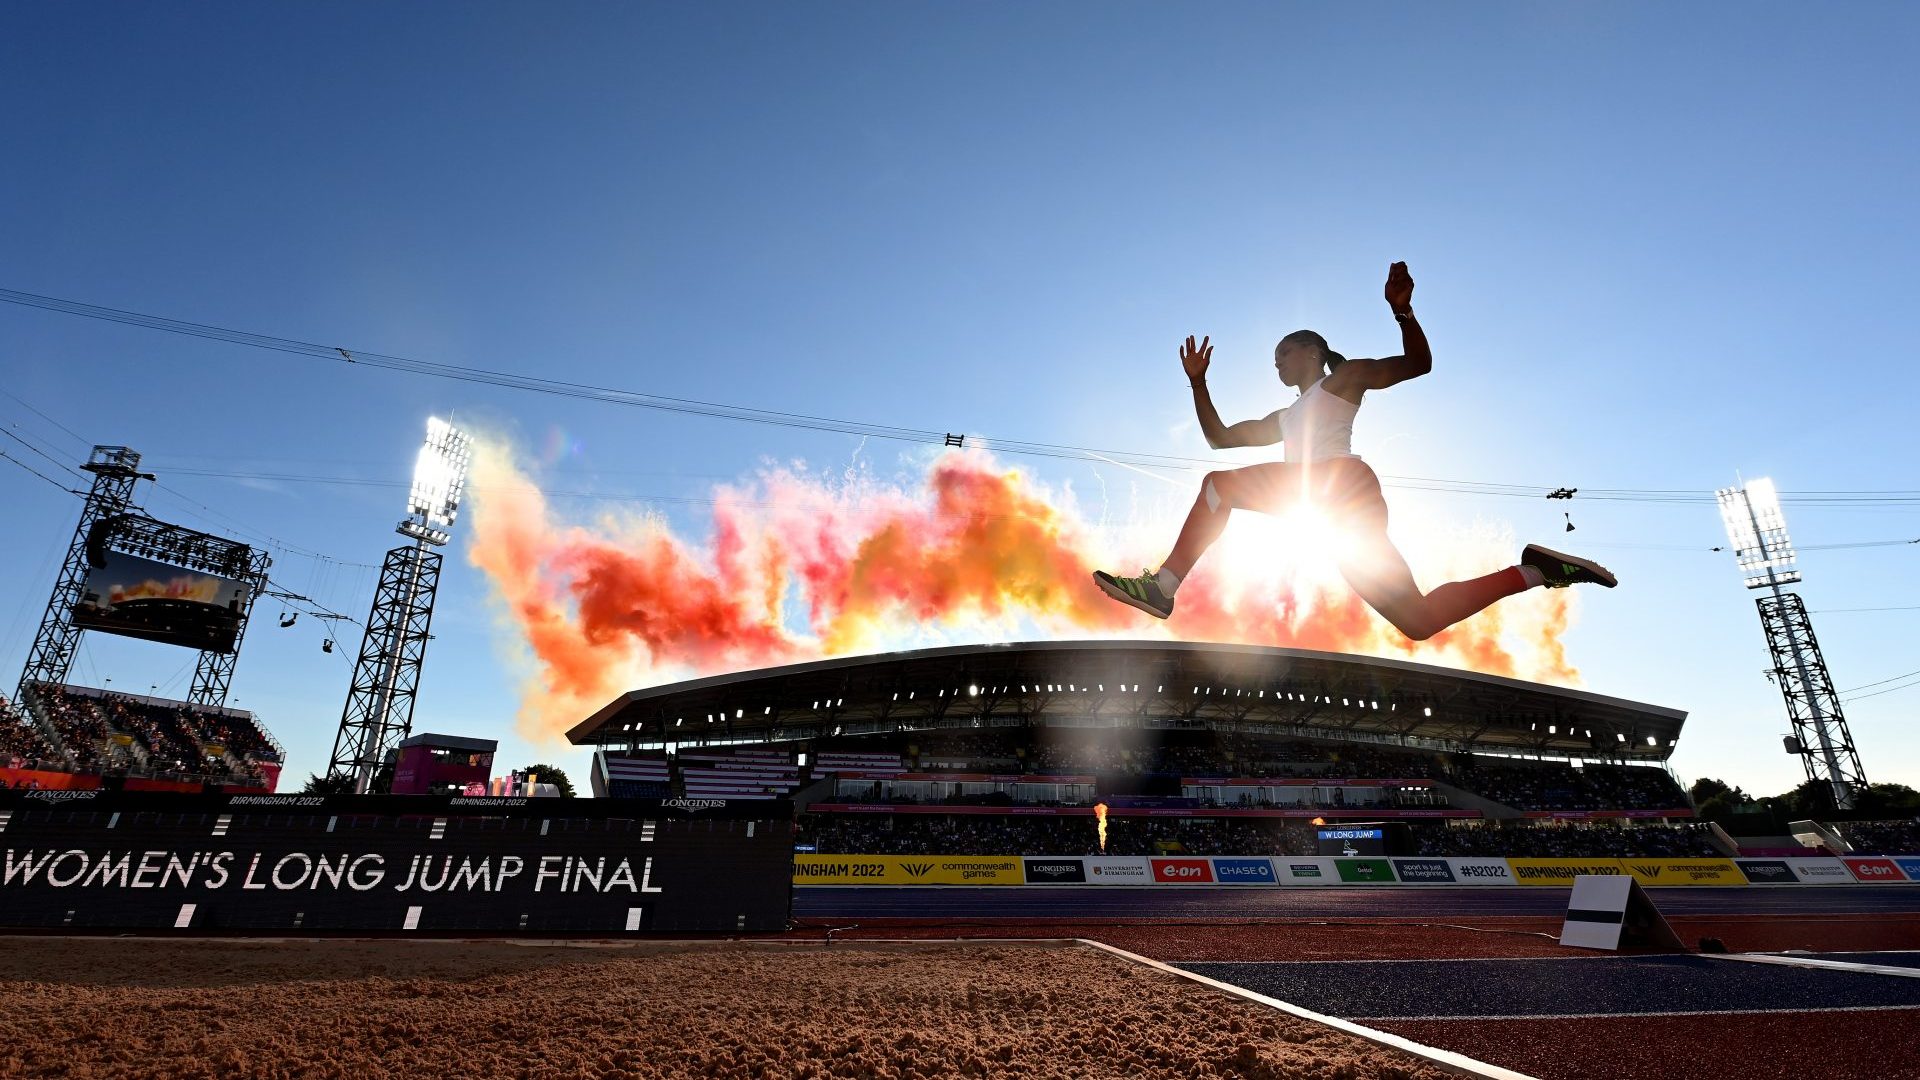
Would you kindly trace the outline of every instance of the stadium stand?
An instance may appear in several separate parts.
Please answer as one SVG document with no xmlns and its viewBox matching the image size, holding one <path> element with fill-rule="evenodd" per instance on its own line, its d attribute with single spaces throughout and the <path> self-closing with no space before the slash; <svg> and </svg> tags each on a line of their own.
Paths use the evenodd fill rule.
<svg viewBox="0 0 1920 1080">
<path fill-rule="evenodd" d="M 1714 844 L 1707 825 L 1650 825 L 1574 822 L 1538 824 L 1506 823 L 1412 830 L 1418 856 L 1491 856 L 1556 858 L 1619 857 L 1718 857 L 1727 854 Z"/>
<path fill-rule="evenodd" d="M 860 816 L 803 814 L 795 843 L 824 854 L 1001 855 L 1012 853 L 1063 855 L 1301 855 L 1315 852 L 1313 828 L 1296 822 L 1188 819 L 1129 819 L 1110 823 L 1107 846 L 1102 851 L 1092 818 L 1034 818 L 981 816 L 899 815 L 876 820 Z"/>
<path fill-rule="evenodd" d="M 800 770 L 789 750 L 721 748 L 683 750 L 674 756 L 683 794 L 690 798 L 763 799 L 785 798 L 800 786 Z"/>
<path fill-rule="evenodd" d="M 1559 763 L 1468 756 L 1462 767 L 1449 780 L 1457 786 L 1516 809 L 1541 811 L 1674 810 L 1690 808 L 1689 799 L 1667 772 L 1654 767 L 1589 765 L 1579 769 Z"/>
<path fill-rule="evenodd" d="M 906 765 L 900 761 L 900 752 L 895 749 L 846 749 L 818 748 L 814 753 L 814 774 L 831 773 L 865 773 L 870 775 L 906 773 Z"/>
<path fill-rule="evenodd" d="M 251 786 L 266 783 L 266 766 L 276 766 L 284 759 L 281 747 L 245 713 L 196 707 L 180 702 L 116 694 L 92 688 L 35 685 L 26 688 L 20 723 L 10 725 L 9 739 L 41 754 L 40 764 L 58 771 Z M 32 734 L 24 736 L 10 731 L 19 726 Z"/>
<path fill-rule="evenodd" d="M 664 752 L 623 754 L 597 752 L 594 757 L 590 786 L 595 798 L 663 798 L 673 795 L 669 762 Z"/>
<path fill-rule="evenodd" d="M 830 749 L 817 749 L 811 776 L 838 776 L 832 798 L 841 802 L 918 804 L 1090 806 L 1112 792 L 1144 791 L 1187 799 L 1190 806 L 1393 810 L 1445 808 L 1451 801 L 1441 783 L 1519 813 L 1691 815 L 1690 802 L 1672 776 L 1661 768 L 1524 760 L 1320 740 L 1260 736 L 1205 729 L 1144 732 L 1035 726 L 926 732 L 835 741 Z M 1056 785 L 1037 782 L 1033 777 L 1058 777 Z"/>
<path fill-rule="evenodd" d="M 1308 856 L 1316 853 L 1315 827 L 1295 820 L 1110 818 L 1107 847 L 1101 851 L 1093 821 L 1089 817 L 1043 818 L 989 816 L 802 814 L 797 842 L 824 854 L 951 855 L 1002 855 L 1010 853 L 1065 855 L 1149 855 Z M 1650 826 L 1583 823 L 1515 824 L 1468 827 L 1417 826 L 1412 829 L 1415 855 L 1575 858 L 1598 857 L 1722 857 L 1703 826 Z"/>
<path fill-rule="evenodd" d="M 14 769 L 65 768 L 69 765 L 63 752 L 25 715 L 3 696 L 0 696 L 0 763 Z M 34 782 L 22 780 L 20 784 L 29 786 Z"/>
<path fill-rule="evenodd" d="M 1855 854 L 1886 855 L 1907 855 L 1920 854 L 1920 820 L 1897 820 L 1829 823 L 1829 827 L 1854 848 Z"/>
</svg>

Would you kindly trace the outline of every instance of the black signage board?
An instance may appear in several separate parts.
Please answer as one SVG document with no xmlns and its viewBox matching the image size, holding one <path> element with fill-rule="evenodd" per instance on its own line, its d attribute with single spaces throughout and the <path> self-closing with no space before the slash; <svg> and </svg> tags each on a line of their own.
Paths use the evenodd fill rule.
<svg viewBox="0 0 1920 1080">
<path fill-rule="evenodd" d="M 188 933 L 502 933 L 603 935 L 766 932 L 784 929 L 790 908 L 792 832 L 790 804 L 771 800 L 464 799 L 439 796 L 326 797 L 291 805 L 308 797 L 107 793 L 95 798 L 33 798 L 97 793 L 10 793 L 0 801 L 0 928 L 55 930 L 175 930 Z"/>
<path fill-rule="evenodd" d="M 1030 884 L 1047 882 L 1056 883 L 1082 883 L 1086 881 L 1084 863 L 1078 858 L 1063 857 L 1059 858 L 1024 858 L 1024 870 L 1026 881 Z"/>
</svg>

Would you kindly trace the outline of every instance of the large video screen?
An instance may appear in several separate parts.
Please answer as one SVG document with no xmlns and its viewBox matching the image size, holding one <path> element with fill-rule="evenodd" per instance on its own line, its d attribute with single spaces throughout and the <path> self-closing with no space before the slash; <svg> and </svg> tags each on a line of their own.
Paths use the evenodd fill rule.
<svg viewBox="0 0 1920 1080">
<path fill-rule="evenodd" d="M 94 568 L 86 580 L 80 601 L 72 611 L 74 626 L 169 644 L 224 653 L 233 651 L 249 597 L 248 583 L 157 562 L 117 551 L 106 553 L 105 565 Z"/>
</svg>

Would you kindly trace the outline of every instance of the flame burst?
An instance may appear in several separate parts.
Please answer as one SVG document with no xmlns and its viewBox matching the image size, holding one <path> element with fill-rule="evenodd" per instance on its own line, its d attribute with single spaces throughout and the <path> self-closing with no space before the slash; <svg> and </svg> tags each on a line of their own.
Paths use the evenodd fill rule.
<svg viewBox="0 0 1920 1080">
<path fill-rule="evenodd" d="M 474 458 L 472 562 L 488 575 L 515 637 L 531 654 L 533 669 L 523 687 L 520 727 L 531 738 L 554 738 L 627 689 L 701 675 L 833 656 L 953 643 L 1070 636 L 1178 639 L 1271 645 L 1405 658 L 1527 679 L 1576 682 L 1560 641 L 1570 616 L 1568 592 L 1539 590 L 1507 600 L 1425 642 L 1410 642 L 1365 606 L 1326 565 L 1318 565 L 1270 518 L 1243 513 L 1181 588 L 1174 619 L 1160 623 L 1104 597 L 1089 579 L 1092 568 L 1131 569 L 1165 554 L 1178 520 L 1121 530 L 1097 528 L 1083 519 L 1070 494 L 1057 495 L 979 451 L 952 451 L 932 461 L 915 483 L 901 487 L 859 477 L 832 484 L 794 469 L 768 469 L 748 484 L 716 489 L 710 539 L 696 544 L 653 516 L 604 517 L 588 525 L 556 521 L 539 489 L 515 464 L 504 446 L 482 442 Z M 1454 537 L 1427 531 L 1413 555 L 1418 577 L 1429 586 L 1511 564 L 1514 546 L 1505 536 Z"/>
<path fill-rule="evenodd" d="M 1103 802 L 1095 805 L 1094 810 L 1097 826 L 1099 849 L 1104 854 L 1107 840 L 1108 824 L 1108 807 Z"/>
</svg>

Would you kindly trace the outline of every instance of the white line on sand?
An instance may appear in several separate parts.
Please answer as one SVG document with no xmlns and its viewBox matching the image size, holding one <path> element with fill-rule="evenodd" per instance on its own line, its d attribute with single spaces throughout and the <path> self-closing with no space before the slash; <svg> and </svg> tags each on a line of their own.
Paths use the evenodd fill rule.
<svg viewBox="0 0 1920 1080">
<path fill-rule="evenodd" d="M 1458 1053 L 1426 1045 L 1404 1037 L 1362 1025 L 1353 1021 L 1322 1014 L 1227 983 L 1216 980 L 1090 939 L 1081 939 L 1081 943 L 1138 964 L 1156 969 L 1313 1022 L 1319 1023 L 1377 1044 L 1411 1054 L 1455 1073 L 1492 1080 L 1535 1080 L 1528 1075 L 1477 1060 Z"/>
</svg>

